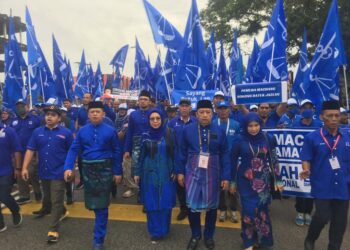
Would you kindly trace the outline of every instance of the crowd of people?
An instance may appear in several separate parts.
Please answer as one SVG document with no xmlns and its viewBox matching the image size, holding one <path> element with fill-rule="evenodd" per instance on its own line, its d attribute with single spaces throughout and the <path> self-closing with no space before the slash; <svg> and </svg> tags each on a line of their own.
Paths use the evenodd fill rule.
<svg viewBox="0 0 350 250">
<path fill-rule="evenodd" d="M 188 218 L 192 234 L 187 245 L 187 250 L 195 250 L 203 236 L 206 249 L 215 249 L 214 234 L 217 220 L 223 222 L 228 219 L 233 223 L 242 223 L 243 249 L 268 248 L 273 246 L 272 222 L 269 213 L 269 206 L 275 194 L 281 195 L 284 187 L 279 169 L 275 137 L 264 132 L 263 128 L 313 128 L 314 132 L 306 136 L 301 153 L 302 166 L 301 179 L 310 178 L 312 198 L 295 197 L 295 224 L 299 226 L 310 226 L 304 244 L 306 250 L 312 250 L 324 226 L 330 221 L 328 250 L 339 250 L 346 227 L 350 193 L 350 134 L 348 130 L 348 111 L 340 107 L 338 101 L 324 101 L 322 109 L 317 112 L 312 101 L 306 99 L 300 102 L 292 98 L 282 104 L 235 105 L 220 91 L 216 92 L 213 100 L 199 100 L 193 110 L 191 100 L 181 99 L 177 106 L 171 106 L 167 100 L 156 102 L 147 90 L 141 90 L 137 101 L 115 100 L 108 94 L 95 101 L 89 93 L 84 94 L 81 107 L 75 107 L 69 99 L 64 100 L 62 108 L 52 103 L 35 105 L 31 111 L 24 100 L 18 100 L 14 111 L 2 107 L 0 127 L 0 200 L 11 211 L 14 226 L 18 226 L 22 223 L 21 205 L 31 202 L 30 185 L 34 193 L 34 199 L 42 203 L 41 209 L 32 213 L 39 218 L 51 214 L 47 238 L 48 243 L 58 242 L 60 221 L 67 217 L 69 210 L 64 203 L 68 206 L 74 202 L 73 189 L 84 189 L 85 207 L 95 213 L 93 249 L 103 249 L 107 226 L 110 197 L 115 197 L 117 185 L 122 183 L 127 189 L 121 196 L 127 198 L 137 195 L 137 202 L 142 204 L 147 217 L 147 226 L 151 242 L 155 244 L 169 234 L 173 209 L 178 198 L 180 210 L 176 220 Z M 20 197 L 16 202 L 11 195 L 13 187 L 15 177 Z M 0 233 L 7 228 L 0 209 Z M 200 213 L 205 212 L 205 225 L 202 233 Z M 79 175 L 75 173 L 75 165 L 79 170 Z M 241 206 L 240 217 L 238 211 Z"/>
</svg>

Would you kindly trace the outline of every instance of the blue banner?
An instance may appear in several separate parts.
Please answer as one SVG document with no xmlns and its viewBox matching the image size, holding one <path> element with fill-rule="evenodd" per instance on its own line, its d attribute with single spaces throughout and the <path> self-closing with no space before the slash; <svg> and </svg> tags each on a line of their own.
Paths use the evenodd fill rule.
<svg viewBox="0 0 350 250">
<path fill-rule="evenodd" d="M 179 104 L 180 100 L 183 99 L 188 99 L 191 101 L 191 105 L 193 109 L 196 109 L 196 105 L 199 100 L 204 100 L 204 99 L 208 100 L 212 100 L 216 91 L 217 90 L 211 90 L 203 91 L 197 90 L 199 91 L 181 90 L 173 90 L 171 97 L 172 97 L 172 104 Z"/>
<path fill-rule="evenodd" d="M 315 130 L 312 129 L 264 129 L 267 133 L 272 135 L 276 137 L 277 142 L 277 146 L 276 150 L 279 162 L 280 171 L 284 185 L 283 195 L 290 196 L 307 197 L 311 197 L 310 192 L 311 190 L 310 181 L 309 179 L 303 180 L 300 179 L 299 175 L 302 170 L 302 163 L 300 159 L 300 153 L 303 146 L 304 141 L 304 137 L 309 133 Z"/>
<path fill-rule="evenodd" d="M 271 103 L 280 103 L 287 102 L 288 97 L 287 88 L 287 82 L 276 82 L 272 83 L 253 83 L 245 84 L 233 85 L 231 89 L 232 99 L 235 104 L 248 104 Z"/>
</svg>

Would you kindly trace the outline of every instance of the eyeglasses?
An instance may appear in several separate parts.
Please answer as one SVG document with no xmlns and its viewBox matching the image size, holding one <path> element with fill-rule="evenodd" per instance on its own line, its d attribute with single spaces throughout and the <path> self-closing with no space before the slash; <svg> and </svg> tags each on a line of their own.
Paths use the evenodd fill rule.
<svg viewBox="0 0 350 250">
<path fill-rule="evenodd" d="M 151 120 L 149 121 L 158 121 L 162 119 L 159 117 L 153 117 L 149 119 Z"/>
</svg>

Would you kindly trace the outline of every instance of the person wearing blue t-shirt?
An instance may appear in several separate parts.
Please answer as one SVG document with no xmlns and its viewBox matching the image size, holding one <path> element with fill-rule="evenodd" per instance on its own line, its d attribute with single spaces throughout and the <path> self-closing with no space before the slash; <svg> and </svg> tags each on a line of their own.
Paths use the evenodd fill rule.
<svg viewBox="0 0 350 250">
<path fill-rule="evenodd" d="M 212 122 L 216 124 L 222 129 L 226 136 L 229 150 L 231 153 L 232 146 L 240 131 L 240 124 L 233 119 L 229 118 L 230 110 L 230 105 L 225 102 L 219 102 L 217 108 L 218 118 Z M 237 207 L 238 205 L 237 196 L 228 192 L 227 190 L 221 190 L 220 195 L 219 203 L 219 207 L 220 212 L 219 219 L 220 222 L 224 222 L 226 220 L 228 207 L 229 205 L 230 211 L 230 219 L 232 223 L 238 223 Z"/>
<path fill-rule="evenodd" d="M 314 198 L 315 210 L 304 244 L 305 250 L 315 250 L 315 242 L 318 238 L 325 225 L 330 221 L 328 250 L 340 250 L 344 234 L 347 226 L 350 194 L 350 156 L 349 152 L 350 148 L 350 132 L 339 128 L 340 114 L 338 101 L 325 101 L 322 105 L 321 119 L 324 121 L 324 126 L 307 135 L 304 140 L 304 144 L 301 153 L 302 166 L 303 170 L 300 174 L 301 179 L 310 178 L 311 190 L 311 194 Z"/>
<path fill-rule="evenodd" d="M 281 117 L 278 123 L 278 127 L 281 128 L 290 128 L 292 125 L 296 117 L 299 112 L 299 106 L 297 100 L 293 98 L 289 98 L 287 102 L 287 107 L 286 111 Z"/>
<path fill-rule="evenodd" d="M 263 128 L 273 128 L 277 127 L 279 121 L 282 115 L 285 111 L 286 104 L 280 104 L 275 108 L 277 109 L 271 110 L 271 109 L 270 105 L 267 103 L 260 103 L 258 106 L 258 114 L 260 118 L 261 118 L 263 122 L 262 124 Z"/>
<path fill-rule="evenodd" d="M 20 178 L 21 172 L 21 151 L 22 151 L 19 139 L 14 129 L 10 127 L 5 127 L 0 122 L 0 203 L 4 204 L 12 213 L 13 223 L 15 226 L 19 226 L 22 221 L 22 216 L 20 212 L 20 208 L 11 194 L 13 186 L 13 182 L 14 172 L 16 179 Z M 7 229 L 2 213 L 2 209 L 0 207 L 0 233 Z M 12 155 L 15 159 L 15 171 L 12 162 Z"/>
</svg>

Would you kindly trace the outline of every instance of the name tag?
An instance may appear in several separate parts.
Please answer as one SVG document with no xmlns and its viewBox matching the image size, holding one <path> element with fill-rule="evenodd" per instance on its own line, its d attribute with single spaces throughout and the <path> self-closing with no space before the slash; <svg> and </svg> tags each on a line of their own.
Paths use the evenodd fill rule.
<svg viewBox="0 0 350 250">
<path fill-rule="evenodd" d="M 333 170 L 339 169 L 340 167 L 339 161 L 338 161 L 337 157 L 333 157 L 329 159 L 330 163 L 331 166 Z"/>
<path fill-rule="evenodd" d="M 208 167 L 209 159 L 209 155 L 210 154 L 206 153 L 201 152 L 199 158 L 199 162 L 198 164 L 199 168 L 207 169 Z"/>
</svg>

